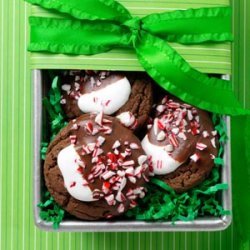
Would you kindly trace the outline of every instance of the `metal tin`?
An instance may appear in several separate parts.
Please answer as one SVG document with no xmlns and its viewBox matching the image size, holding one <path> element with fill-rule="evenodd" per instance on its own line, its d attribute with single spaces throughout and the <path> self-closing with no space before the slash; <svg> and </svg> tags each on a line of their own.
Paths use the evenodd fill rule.
<svg viewBox="0 0 250 250">
<path fill-rule="evenodd" d="M 170 221 L 162 222 L 147 222 L 131 220 L 118 221 L 107 222 L 109 221 L 83 221 L 75 219 L 70 220 L 66 219 L 60 223 L 60 227 L 57 231 L 67 231 L 71 232 L 78 231 L 85 232 L 109 231 L 120 232 L 124 231 L 128 232 L 135 231 L 172 231 L 170 232 L 179 231 L 217 231 L 225 229 L 231 224 L 231 215 L 225 215 L 220 217 L 206 217 L 195 219 L 194 221 L 190 222 L 177 221 L 174 225 Z M 39 209 L 36 205 L 40 202 L 43 183 L 42 167 L 40 155 L 40 150 L 42 131 L 42 112 L 43 82 L 43 74 L 41 70 L 34 70 L 33 73 L 34 101 L 34 174 L 33 172 L 34 180 L 34 199 L 33 203 L 35 224 L 40 228 L 47 231 L 53 231 L 52 224 L 44 221 L 39 216 Z M 224 159 L 225 165 L 221 170 L 221 181 L 229 184 L 229 189 L 222 192 L 222 203 L 225 210 L 232 210 L 231 183 L 231 163 L 230 140 L 230 117 L 225 117 L 229 138 L 225 147 Z"/>
</svg>

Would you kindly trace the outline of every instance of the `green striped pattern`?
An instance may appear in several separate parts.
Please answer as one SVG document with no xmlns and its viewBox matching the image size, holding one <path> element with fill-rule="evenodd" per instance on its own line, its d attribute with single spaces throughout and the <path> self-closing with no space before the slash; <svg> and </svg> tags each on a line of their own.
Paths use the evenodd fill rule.
<svg viewBox="0 0 250 250">
<path fill-rule="evenodd" d="M 31 55 L 31 68 L 54 68 L 58 69 L 65 67 L 73 69 L 78 68 L 89 68 L 91 64 L 91 69 L 100 69 L 107 68 L 115 70 L 121 69 L 128 70 L 142 70 L 142 68 L 137 60 L 136 56 L 132 50 L 121 50 L 117 49 L 108 53 L 95 55 L 90 57 L 86 56 L 78 56 L 71 57 L 60 55 L 49 55 L 49 60 L 47 55 L 35 53 Z M 231 73 L 231 62 L 230 43 L 226 44 L 215 44 L 208 47 L 204 45 L 186 46 L 178 44 L 172 44 L 175 49 L 194 67 L 203 72 L 212 73 L 219 73 L 224 74 Z M 229 0 L 202 0 L 184 1 L 186 0 L 154 1 L 148 1 L 121 0 L 120 2 L 126 6 L 132 14 L 141 17 L 154 12 L 170 11 L 178 9 L 221 6 L 229 4 Z M 58 16 L 39 7 L 33 6 L 31 10 L 32 15 L 39 16 Z"/>
<path fill-rule="evenodd" d="M 250 17 L 250 4 L 249 0 L 235 0 L 233 4 L 234 14 L 233 26 L 233 30 L 235 35 L 233 50 L 233 58 L 234 62 L 233 69 L 233 79 L 235 92 L 243 105 L 246 107 L 250 108 L 250 76 L 249 72 L 250 66 Z"/>
<path fill-rule="evenodd" d="M 89 250 L 110 250 L 114 249 L 129 250 L 133 249 L 144 250 L 158 249 L 163 250 L 169 249 L 180 250 L 201 250 L 240 249 L 239 244 L 240 239 L 238 227 L 239 221 L 235 220 L 230 228 L 223 232 L 171 233 L 55 233 L 43 232 L 35 228 L 33 219 L 32 202 L 33 181 L 32 172 L 33 147 L 32 142 L 32 95 L 31 68 L 47 67 L 47 65 L 56 67 L 74 67 L 59 59 L 55 65 L 57 58 L 53 57 L 49 59 L 39 54 L 31 55 L 25 52 L 28 39 L 28 28 L 27 19 L 31 12 L 39 13 L 37 8 L 31 8 L 21 0 L 0 0 L 0 133 L 0 250 L 7 250 Z M 167 1 L 169 8 L 178 8 L 208 6 L 212 3 L 227 4 L 226 0 L 193 0 L 189 5 L 190 0 L 162 1 L 123 1 L 134 13 L 141 14 L 151 11 L 153 5 L 153 11 L 161 10 Z M 234 56 L 235 60 L 234 69 L 237 74 L 234 88 L 243 102 L 250 104 L 248 97 L 250 92 L 249 85 L 249 76 L 245 68 L 244 59 L 249 64 L 249 49 L 244 58 L 243 54 L 238 55 L 238 44 L 241 44 L 240 52 L 243 50 L 242 44 L 246 41 L 242 36 L 235 44 Z M 247 9 L 250 10 L 250 5 L 248 0 L 243 1 L 235 0 L 235 10 L 241 10 L 241 15 L 235 13 L 235 30 L 242 32 L 243 27 L 239 24 L 246 19 L 243 6 L 247 4 Z M 243 151 L 239 142 L 233 149 L 233 167 L 239 167 L 240 161 L 244 162 L 243 155 L 239 161 L 236 153 Z M 74 58 L 78 63 L 78 68 L 84 59 Z M 95 65 L 85 62 L 81 65 L 91 67 Z M 237 138 L 234 133 L 233 141 L 238 142 Z M 236 190 L 237 183 L 233 186 L 238 193 L 243 190 Z M 248 41 L 250 32 L 246 33 Z"/>
</svg>

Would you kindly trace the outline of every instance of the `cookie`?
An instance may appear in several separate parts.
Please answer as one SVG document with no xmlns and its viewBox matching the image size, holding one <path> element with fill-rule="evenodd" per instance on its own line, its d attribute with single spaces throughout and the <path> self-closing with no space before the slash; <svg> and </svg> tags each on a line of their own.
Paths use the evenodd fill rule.
<svg viewBox="0 0 250 250">
<path fill-rule="evenodd" d="M 179 100 L 167 96 L 162 99 L 160 104 L 156 106 L 156 114 L 152 124 L 150 126 L 147 134 L 142 141 L 142 146 L 149 157 L 154 170 L 154 174 L 178 192 L 183 192 L 195 186 L 203 181 L 209 174 L 214 165 L 214 159 L 217 155 L 218 151 L 217 133 L 214 129 L 212 121 L 208 113 L 184 103 Z"/>
<path fill-rule="evenodd" d="M 127 75 L 118 72 L 100 71 L 78 71 L 74 72 L 70 71 L 70 75 L 65 75 L 62 79 L 62 83 L 61 87 L 62 91 L 62 97 L 61 101 L 62 107 L 67 117 L 70 119 L 77 117 L 84 113 L 96 113 L 102 111 L 108 115 L 119 115 L 123 116 L 129 114 L 133 116 L 136 120 L 136 127 L 134 124 L 133 128 L 139 128 L 144 125 L 149 117 L 149 114 L 151 110 L 153 100 L 152 93 L 152 86 L 150 80 L 142 79 L 136 79 L 135 76 Z"/>
<path fill-rule="evenodd" d="M 44 165 L 44 175 L 47 188 L 58 204 L 71 214 L 81 219 L 88 220 L 108 219 L 122 214 L 130 208 L 136 207 L 136 200 L 143 197 L 145 194 L 144 184 L 148 181 L 149 169 L 147 161 L 147 157 L 141 146 L 139 139 L 130 130 L 126 128 L 115 118 L 98 113 L 97 115 L 89 114 L 83 115 L 72 121 L 63 129 L 59 133 L 49 146 Z"/>
</svg>

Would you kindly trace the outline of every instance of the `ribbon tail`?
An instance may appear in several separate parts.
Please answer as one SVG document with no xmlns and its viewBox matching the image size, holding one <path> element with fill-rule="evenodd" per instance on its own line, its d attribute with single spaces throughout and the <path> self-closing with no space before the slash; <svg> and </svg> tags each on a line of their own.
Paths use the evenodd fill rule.
<svg viewBox="0 0 250 250">
<path fill-rule="evenodd" d="M 246 190 L 250 190 L 250 167 L 249 169 L 250 163 L 250 116 L 247 116 L 246 119 L 246 123 L 245 130 L 246 136 L 245 138 L 246 142 L 246 146 L 245 150 L 246 156 L 247 162 L 246 160 L 247 170 L 247 180 L 245 186 L 246 186 Z M 250 231 L 250 225 L 249 220 L 250 222 L 250 217 L 249 213 L 246 213 L 246 209 L 248 211 L 250 211 L 250 200 L 246 198 L 247 201 L 247 205 L 245 209 L 244 214 L 247 216 L 245 217 L 241 216 L 244 221 L 244 218 L 249 218 L 245 221 L 248 221 L 248 223 L 244 223 L 245 227 L 244 230 L 244 234 L 248 247 L 250 247 L 250 237 L 249 239 Z"/>
<path fill-rule="evenodd" d="M 250 185 L 250 131 L 250 116 L 243 117 L 233 117 L 231 120 L 231 143 L 233 146 L 232 157 L 232 173 L 233 207 L 233 219 L 237 229 L 237 233 L 236 237 L 238 237 L 236 249 L 245 250 L 250 249 L 250 213 L 249 215 L 250 207 L 250 201 L 249 197 Z"/>
<path fill-rule="evenodd" d="M 37 17 L 30 17 L 30 23 L 31 31 L 29 49 L 31 51 L 41 51 L 54 53 L 75 54 L 79 54 L 90 55 L 105 52 L 112 49 L 117 46 L 121 47 L 127 45 L 128 41 L 128 30 L 125 26 L 121 26 L 109 21 L 84 21 L 61 19 Z"/>
<path fill-rule="evenodd" d="M 113 0 L 55 0 L 24 0 L 32 4 L 38 5 L 44 8 L 59 11 L 57 12 L 68 14 L 77 19 L 86 20 L 103 20 L 116 21 L 117 23 L 121 23 L 131 18 L 131 16 L 129 12 L 124 6 L 117 2 Z"/>
<path fill-rule="evenodd" d="M 210 78 L 206 75 L 194 69 L 172 48 L 163 40 L 150 34 L 143 32 L 140 37 L 139 36 L 134 44 L 137 55 L 140 62 L 150 76 L 163 88 L 172 94 L 178 97 L 184 101 L 198 107 L 218 114 L 241 115 L 250 114 L 250 110 L 243 109 L 233 93 L 230 82 L 215 78 Z"/>
<path fill-rule="evenodd" d="M 172 42 L 176 42 L 184 44 L 197 44 L 205 42 L 215 42 L 232 41 L 231 24 L 231 7 L 216 7 L 214 8 L 202 8 L 198 9 L 178 10 L 177 11 L 152 14 L 142 18 L 142 28 L 151 34 L 159 37 L 167 41 Z"/>
</svg>

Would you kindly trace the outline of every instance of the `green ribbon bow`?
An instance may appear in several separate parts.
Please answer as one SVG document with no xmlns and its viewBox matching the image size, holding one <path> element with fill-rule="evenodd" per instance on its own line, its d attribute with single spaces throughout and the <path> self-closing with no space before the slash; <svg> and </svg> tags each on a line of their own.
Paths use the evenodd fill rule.
<svg viewBox="0 0 250 250">
<path fill-rule="evenodd" d="M 91 55 L 105 52 L 117 47 L 127 47 L 134 48 L 140 63 L 151 77 L 163 88 L 186 102 L 215 113 L 233 115 L 239 115 L 250 114 L 250 110 L 244 110 L 236 98 L 228 81 L 210 77 L 194 69 L 167 43 L 176 42 L 184 44 L 197 44 L 205 42 L 214 42 L 231 41 L 231 9 L 227 7 L 192 9 L 180 11 L 166 12 L 158 14 L 152 14 L 142 18 L 132 17 L 128 10 L 119 3 L 113 0 L 25 0 L 33 4 L 37 4 L 45 8 L 52 9 L 69 15 L 74 18 L 65 18 L 61 19 L 38 17 L 30 17 L 31 32 L 30 51 L 46 51 L 54 53 L 77 54 Z"/>
</svg>

